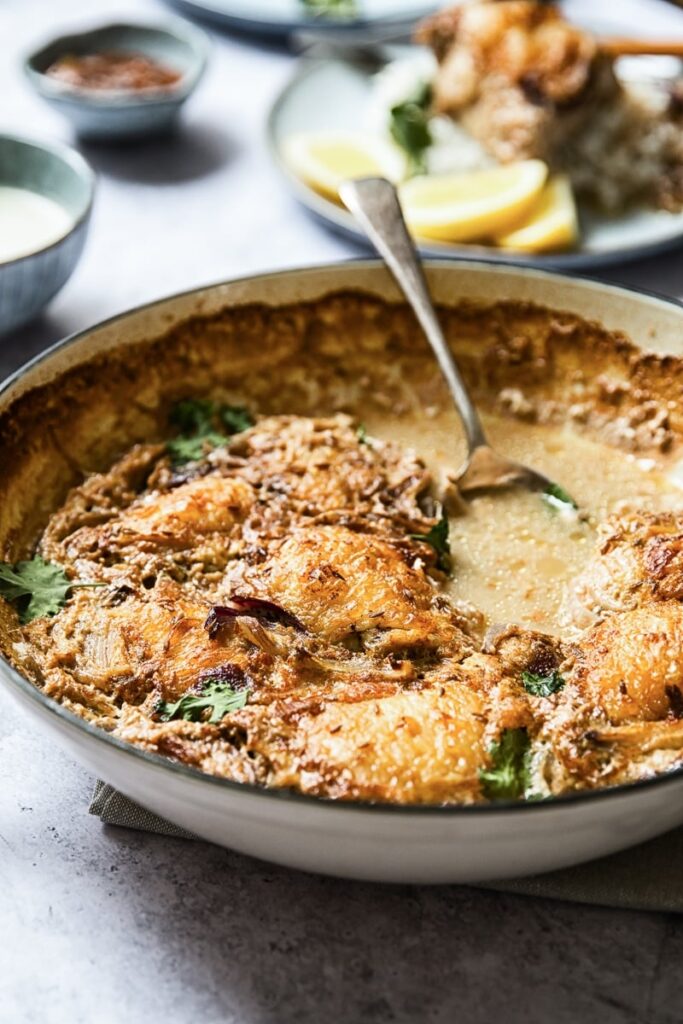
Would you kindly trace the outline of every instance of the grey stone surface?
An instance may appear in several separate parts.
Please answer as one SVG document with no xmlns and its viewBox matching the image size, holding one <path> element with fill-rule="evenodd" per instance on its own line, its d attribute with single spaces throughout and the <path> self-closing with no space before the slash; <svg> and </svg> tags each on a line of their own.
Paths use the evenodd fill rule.
<svg viewBox="0 0 683 1024">
<path fill-rule="evenodd" d="M 86 813 L 93 781 L 0 695 L 0 1024 L 135 1024 L 146 1022 L 225 1024 L 390 1024 L 473 1022 L 677 1024 L 683 1017 L 679 967 L 683 953 L 683 921 L 677 918 L 591 908 L 452 887 L 384 887 L 319 878 L 280 869 L 204 844 L 106 828 Z M 356 255 L 359 250 L 316 227 L 295 205 L 268 160 L 262 127 L 270 102 L 290 72 L 291 60 L 282 52 L 214 35 L 210 71 L 186 110 L 184 131 L 174 140 L 129 148 L 83 147 L 101 176 L 92 232 L 81 266 L 42 320 L 0 345 L 2 375 L 55 339 L 127 307 L 167 293 L 236 274 Z M 68 139 L 69 129 L 33 95 L 18 66 L 19 54 L 53 31 L 114 14 L 164 15 L 165 9 L 151 1 L 5 0 L 0 6 L 0 120 L 4 129 Z M 678 294 L 683 293 L 683 261 L 678 254 L 611 272 L 610 278 Z"/>
<path fill-rule="evenodd" d="M 0 910 L 3 920 L 0 1020 L 11 1022 L 77 1024 L 150 1021 L 270 1024 L 429 1022 L 474 1021 L 575 1022 L 676 1022 L 683 1016 L 678 970 L 683 944 L 683 922 L 673 918 L 519 898 L 455 887 L 396 887 L 336 881 L 280 869 L 206 844 L 102 827 L 85 812 L 92 780 L 51 745 L 30 735 L 30 724 L 4 704 L 0 738 Z"/>
</svg>

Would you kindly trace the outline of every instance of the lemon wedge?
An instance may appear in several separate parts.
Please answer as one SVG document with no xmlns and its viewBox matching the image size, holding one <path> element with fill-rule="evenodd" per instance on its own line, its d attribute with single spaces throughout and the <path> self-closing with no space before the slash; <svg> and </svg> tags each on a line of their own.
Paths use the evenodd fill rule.
<svg viewBox="0 0 683 1024">
<path fill-rule="evenodd" d="M 405 170 L 404 158 L 397 149 L 382 139 L 350 132 L 330 131 L 294 135 L 287 139 L 283 148 L 283 155 L 290 169 L 309 186 L 327 197 L 339 202 L 338 189 L 344 180 L 367 176 L 383 176 L 395 181 L 400 180 Z"/>
<path fill-rule="evenodd" d="M 496 244 L 506 248 L 529 252 L 537 252 L 565 248 L 575 243 L 578 237 L 578 219 L 572 189 L 568 179 L 564 176 L 559 175 L 549 179 L 523 223 L 518 227 L 505 235 L 498 235 L 495 239 Z"/>
<path fill-rule="evenodd" d="M 466 173 L 414 177 L 404 183 L 399 190 L 404 215 L 408 226 L 415 235 L 446 241 L 469 241 L 503 233 L 516 227 L 530 211 L 542 190 L 547 178 L 547 165 L 540 160 L 529 160 L 512 164 Z"/>
</svg>

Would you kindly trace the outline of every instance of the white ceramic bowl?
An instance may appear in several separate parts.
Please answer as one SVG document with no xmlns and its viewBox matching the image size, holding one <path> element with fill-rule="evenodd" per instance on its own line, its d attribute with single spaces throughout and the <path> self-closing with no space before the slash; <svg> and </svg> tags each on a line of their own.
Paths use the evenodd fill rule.
<svg viewBox="0 0 683 1024">
<path fill-rule="evenodd" d="M 333 802 L 219 780 L 131 747 L 77 718 L 44 695 L 5 663 L 0 661 L 0 689 L 21 703 L 36 728 L 42 725 L 95 774 L 147 808 L 209 840 L 284 865 L 347 877 L 396 882 L 464 882 L 524 875 L 563 867 L 625 848 L 683 823 L 683 770 L 636 784 L 538 803 L 467 807 L 405 807 Z M 252 302 L 275 304 L 314 300 L 333 290 L 358 289 L 387 298 L 397 298 L 396 289 L 383 268 L 374 260 L 293 271 L 235 281 L 168 298 L 117 317 L 62 342 L 15 374 L 0 389 L 0 414 L 25 392 L 53 380 L 99 353 L 157 336 L 191 315 Z M 467 298 L 491 303 L 503 299 L 527 300 L 601 321 L 608 329 L 623 329 L 643 348 L 676 353 L 683 352 L 683 307 L 669 300 L 588 281 L 533 270 L 465 262 L 455 265 L 429 264 L 429 279 L 437 300 L 447 303 Z"/>
<path fill-rule="evenodd" d="M 67 281 L 79 261 L 88 233 L 95 183 L 94 173 L 79 153 L 64 145 L 3 134 L 0 138 L 0 185 L 27 189 L 57 202 L 69 215 L 70 223 L 63 235 L 53 242 L 25 255 L 0 263 L 0 336 L 10 333 L 36 317 Z"/>
</svg>

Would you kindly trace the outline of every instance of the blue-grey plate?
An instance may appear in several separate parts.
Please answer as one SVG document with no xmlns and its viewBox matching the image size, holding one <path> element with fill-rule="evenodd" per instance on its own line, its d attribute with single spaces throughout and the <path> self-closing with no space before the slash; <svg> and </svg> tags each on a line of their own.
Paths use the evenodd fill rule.
<svg viewBox="0 0 683 1024">
<path fill-rule="evenodd" d="M 63 35 L 43 45 L 28 56 L 24 66 L 29 79 L 42 97 L 72 122 L 78 135 L 89 138 L 127 138 L 164 132 L 173 126 L 182 106 L 196 86 L 205 68 L 208 45 L 204 32 L 178 19 L 158 25 L 127 23 L 112 23 L 76 33 Z M 60 57 L 69 54 L 78 55 L 108 50 L 140 53 L 180 71 L 181 79 L 168 89 L 139 92 L 128 90 L 87 90 L 64 83 L 46 74 L 50 65 Z"/>
<path fill-rule="evenodd" d="M 94 175 L 88 164 L 78 153 L 66 146 L 7 135 L 0 135 L 0 185 L 24 188 L 53 200 L 65 209 L 72 224 L 62 237 L 51 244 L 19 258 L 0 263 L 0 335 L 8 333 L 35 317 L 66 282 L 79 260 L 86 238 L 94 190 Z"/>
<path fill-rule="evenodd" d="M 341 18 L 315 16 L 308 11 L 302 0 L 168 0 L 177 8 L 188 14 L 208 20 L 227 28 L 249 33 L 274 37 L 283 37 L 293 33 L 312 29 L 348 33 L 372 27 L 407 28 L 440 5 L 431 0 L 357 0 L 357 15 Z"/>
<path fill-rule="evenodd" d="M 268 122 L 268 136 L 274 158 L 295 196 L 307 209 L 328 226 L 367 245 L 366 237 L 353 218 L 344 208 L 314 191 L 293 174 L 283 156 L 284 141 L 294 134 L 322 130 L 354 131 L 365 123 L 373 92 L 373 74 L 361 65 L 344 59 L 332 57 L 324 60 L 304 60 L 273 106 Z M 483 245 L 419 241 L 418 246 L 422 256 L 442 258 L 485 258 L 490 261 L 565 269 L 593 268 L 631 261 L 683 245 L 683 213 L 639 209 L 617 217 L 602 216 L 588 211 L 581 211 L 582 238 L 578 247 L 570 251 L 535 255 L 517 253 Z M 408 49 L 396 47 L 391 50 L 398 57 L 407 55 Z"/>
</svg>

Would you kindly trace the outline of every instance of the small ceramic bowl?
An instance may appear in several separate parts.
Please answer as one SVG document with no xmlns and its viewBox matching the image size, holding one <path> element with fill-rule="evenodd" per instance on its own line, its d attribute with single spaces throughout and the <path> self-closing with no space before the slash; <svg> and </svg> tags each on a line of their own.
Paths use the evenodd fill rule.
<svg viewBox="0 0 683 1024">
<path fill-rule="evenodd" d="M 115 139 L 145 136 L 165 132 L 172 127 L 183 104 L 195 88 L 205 68 L 208 46 L 204 32 L 174 20 L 172 23 L 156 26 L 127 23 L 110 24 L 89 30 L 56 38 L 28 56 L 24 65 L 27 74 L 40 96 L 71 121 L 79 137 L 95 139 Z M 182 75 L 176 84 L 162 90 L 86 89 L 63 82 L 47 74 L 47 70 L 59 57 L 98 53 L 106 51 L 142 54 L 179 71 Z"/>
<path fill-rule="evenodd" d="M 21 257 L 0 262 L 0 335 L 4 335 L 35 317 L 69 278 L 79 259 L 85 242 L 91 210 L 95 177 L 90 167 L 78 153 L 61 144 L 39 142 L 3 134 L 0 138 L 0 185 L 26 189 L 53 200 L 61 206 L 69 216 L 70 225 L 62 236 L 52 243 Z"/>
</svg>

